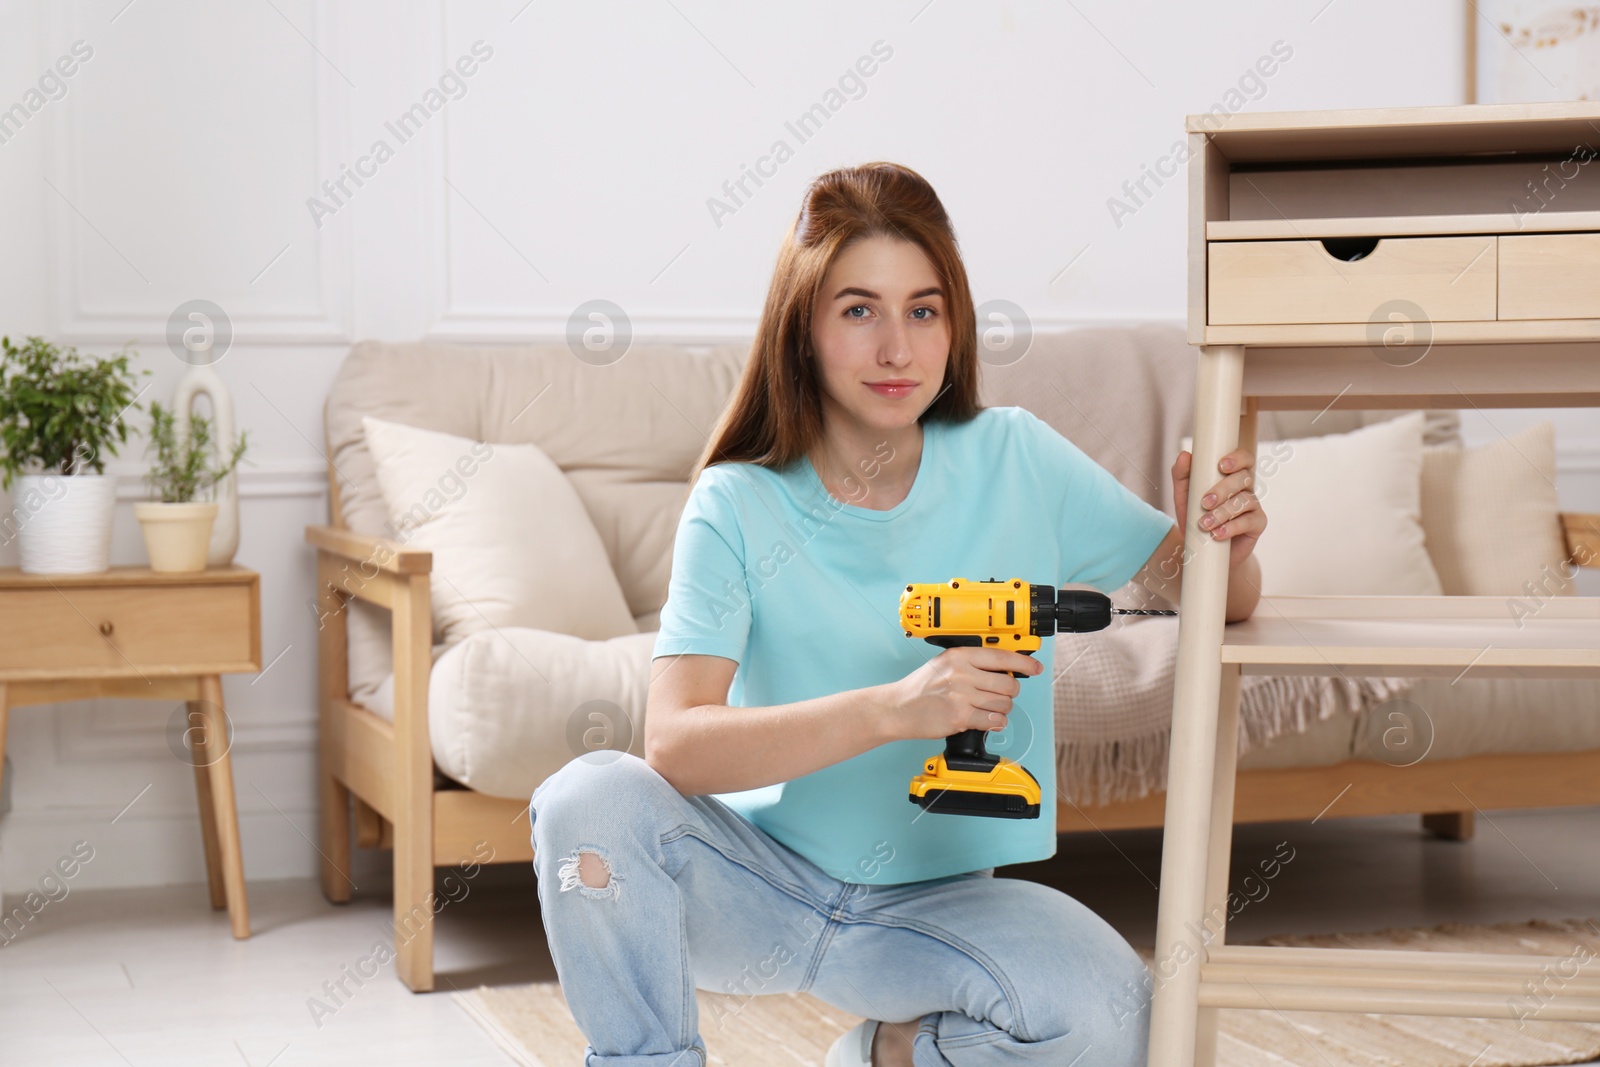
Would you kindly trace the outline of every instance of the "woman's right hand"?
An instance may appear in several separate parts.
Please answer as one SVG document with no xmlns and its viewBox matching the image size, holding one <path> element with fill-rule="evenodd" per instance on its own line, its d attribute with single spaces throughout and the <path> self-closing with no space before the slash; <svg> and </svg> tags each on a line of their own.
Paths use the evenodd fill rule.
<svg viewBox="0 0 1600 1067">
<path fill-rule="evenodd" d="M 1003 730 L 1022 681 L 1005 672 L 1016 671 L 1027 677 L 1042 672 L 1043 664 L 1033 657 L 1005 649 L 965 646 L 948 648 L 899 681 L 886 685 L 892 739 L 941 739 L 968 729 Z"/>
</svg>

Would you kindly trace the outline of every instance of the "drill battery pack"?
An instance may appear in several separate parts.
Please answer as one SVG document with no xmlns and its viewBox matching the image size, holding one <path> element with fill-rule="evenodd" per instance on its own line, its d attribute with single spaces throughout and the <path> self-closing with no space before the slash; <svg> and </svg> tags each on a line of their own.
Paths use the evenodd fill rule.
<svg viewBox="0 0 1600 1067">
<path fill-rule="evenodd" d="M 941 813 L 1024 819 L 1038 818 L 1040 813 L 1041 789 L 1036 779 L 1026 768 L 1012 761 L 998 760 L 981 769 L 961 769 L 950 765 L 945 754 L 941 753 L 925 761 L 925 773 L 913 776 L 910 784 L 909 799 L 926 810 Z"/>
</svg>

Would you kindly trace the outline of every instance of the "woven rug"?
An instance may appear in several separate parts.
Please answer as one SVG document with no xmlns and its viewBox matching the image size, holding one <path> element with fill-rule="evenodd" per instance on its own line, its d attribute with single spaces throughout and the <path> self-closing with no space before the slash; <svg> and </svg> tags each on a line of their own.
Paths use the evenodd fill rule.
<svg viewBox="0 0 1600 1067">
<path fill-rule="evenodd" d="M 1218 1067 L 1530 1067 L 1591 1062 L 1600 1057 L 1600 1024 L 1555 1022 L 1528 1015 L 1519 1031 L 1517 1021 L 1416 1016 L 1222 1009 L 1219 1018 Z M 806 993 L 744 997 L 698 990 L 700 1029 L 713 1067 L 819 1067 L 832 1040 L 861 1020 Z M 1361 934 L 1272 938 L 1257 943 L 1270 945 L 1539 954 L 1565 959 L 1583 975 L 1600 968 L 1600 920 L 1563 920 L 1478 926 L 1449 924 L 1430 929 L 1400 929 Z M 519 1063 L 531 1067 L 581 1067 L 586 1042 L 569 1013 L 557 983 L 538 983 L 503 987 L 483 987 L 454 994 L 457 1001 Z M 1142 946 L 1139 953 L 1150 963 L 1154 952 Z"/>
</svg>

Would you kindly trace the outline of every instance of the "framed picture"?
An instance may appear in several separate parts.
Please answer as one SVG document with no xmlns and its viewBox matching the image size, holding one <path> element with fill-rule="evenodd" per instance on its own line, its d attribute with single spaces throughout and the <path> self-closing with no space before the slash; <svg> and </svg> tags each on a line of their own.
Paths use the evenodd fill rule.
<svg viewBox="0 0 1600 1067">
<path fill-rule="evenodd" d="M 1488 104 L 1564 100 L 1600 100 L 1600 6 L 1583 6 L 1540 0 L 1466 0 L 1467 102 Z"/>
</svg>

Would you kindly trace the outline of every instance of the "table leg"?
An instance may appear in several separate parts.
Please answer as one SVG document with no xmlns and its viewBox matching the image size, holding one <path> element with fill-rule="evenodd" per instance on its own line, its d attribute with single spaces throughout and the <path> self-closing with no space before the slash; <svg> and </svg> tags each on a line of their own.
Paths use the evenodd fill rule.
<svg viewBox="0 0 1600 1067">
<path fill-rule="evenodd" d="M 1205 346 L 1198 349 L 1193 456 L 1184 544 L 1180 621 L 1156 936 L 1153 998 L 1148 1067 L 1192 1067 L 1195 1062 L 1200 967 L 1206 950 L 1193 931 L 1201 930 L 1206 906 L 1219 706 L 1222 680 L 1221 648 L 1226 609 L 1229 546 L 1197 526 L 1205 510 L 1199 500 L 1215 479 L 1220 457 L 1238 445 L 1244 357 L 1244 346 Z"/>
<path fill-rule="evenodd" d="M 6 683 L 0 682 L 0 788 L 4 788 L 4 765 L 8 712 L 8 698 Z M 0 916 L 4 913 L 3 903 L 4 899 L 3 888 L 0 888 Z"/>
<path fill-rule="evenodd" d="M 1219 697 L 1211 805 L 1206 900 L 1205 929 L 1212 930 L 1214 936 L 1207 946 L 1219 946 L 1225 943 L 1227 920 L 1229 916 L 1229 891 L 1239 730 L 1242 671 L 1240 664 L 1225 664 L 1222 668 Z M 1216 1064 L 1219 1008 L 1198 1008 L 1195 1059 L 1196 1067 L 1212 1067 Z M 1256 453 L 1257 398 L 1244 398 L 1244 408 L 1239 421 L 1238 447 Z"/>
<path fill-rule="evenodd" d="M 4 760 L 6 745 L 6 739 L 8 715 L 7 685 L 0 681 L 0 787 L 3 787 Z"/>
<path fill-rule="evenodd" d="M 186 702 L 186 734 L 190 741 L 190 751 L 194 769 L 206 868 L 211 902 L 213 909 L 221 909 L 228 905 L 222 869 L 215 803 L 211 786 L 209 746 L 205 744 L 207 726 L 201 702 L 196 700 Z"/>
<path fill-rule="evenodd" d="M 238 939 L 248 938 L 250 933 L 230 752 L 220 676 L 210 675 L 200 678 L 200 703 L 204 717 L 203 733 L 207 750 L 208 771 L 221 861 L 222 872 L 233 935 Z"/>
</svg>

